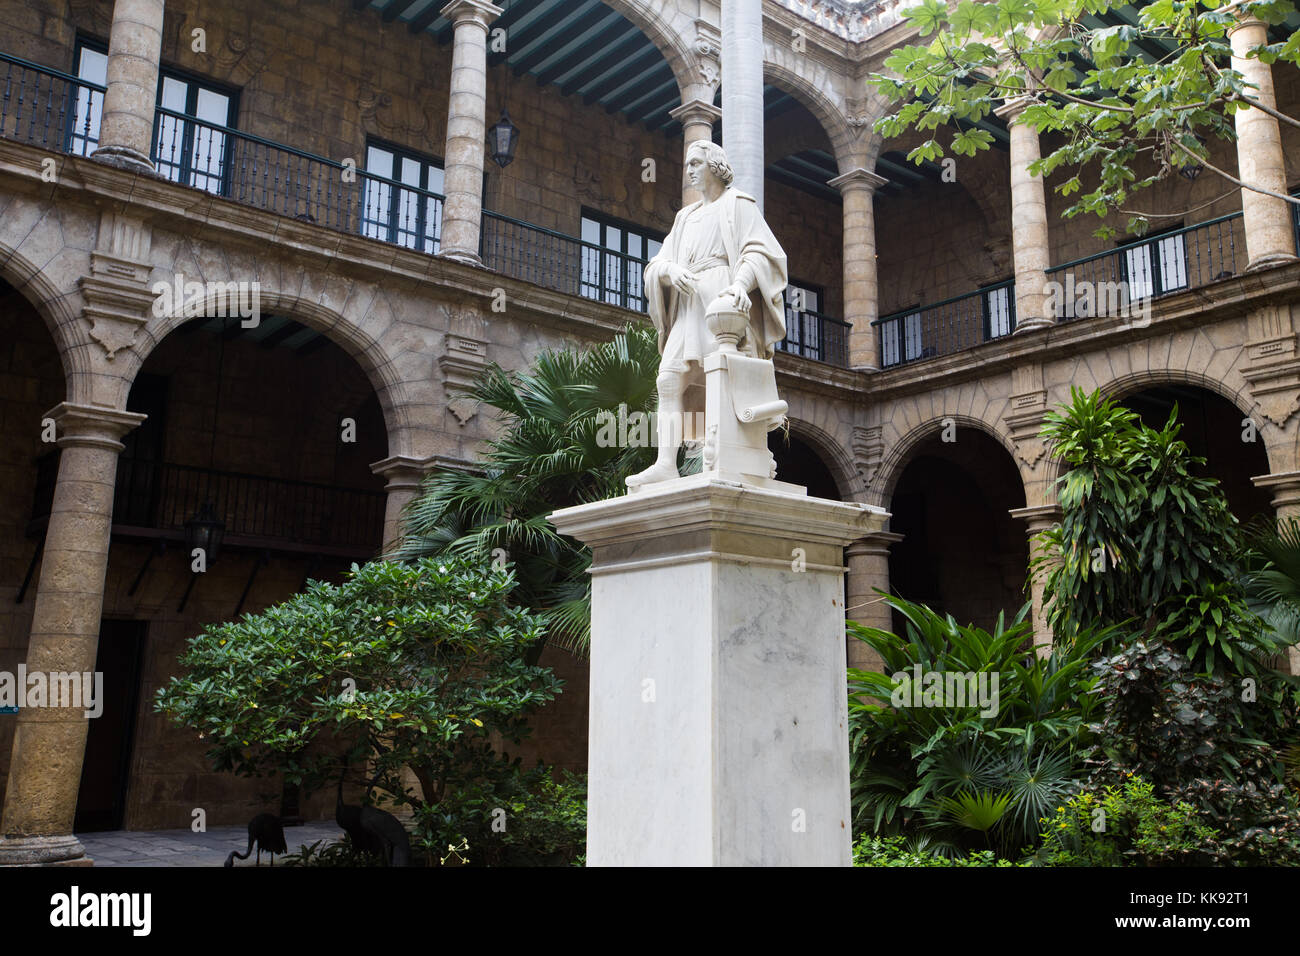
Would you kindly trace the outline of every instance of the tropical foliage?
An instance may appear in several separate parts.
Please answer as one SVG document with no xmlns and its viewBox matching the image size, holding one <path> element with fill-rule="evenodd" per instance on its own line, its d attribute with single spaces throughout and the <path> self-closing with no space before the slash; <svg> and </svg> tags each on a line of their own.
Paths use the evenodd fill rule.
<svg viewBox="0 0 1300 956">
<path fill-rule="evenodd" d="M 516 374 L 491 365 L 467 393 L 495 413 L 501 432 L 488 442 L 480 472 L 440 472 L 429 477 L 406 514 L 406 537 L 392 556 L 402 561 L 435 554 L 479 555 L 513 563 L 517 577 L 511 600 L 536 612 L 545 623 L 550 641 L 581 651 L 589 642 L 590 590 L 586 572 L 591 557 L 583 545 L 557 533 L 546 518 L 556 509 L 625 494 L 624 478 L 649 466 L 655 454 L 651 445 L 609 440 L 609 421 L 633 420 L 654 410 L 659 357 L 655 331 L 638 325 L 584 352 L 558 350 L 541 353 L 526 371 Z"/>
<path fill-rule="evenodd" d="M 1031 174 L 1069 173 L 1055 188 L 1060 195 L 1074 197 L 1062 215 L 1126 213 L 1130 232 L 1147 226 L 1148 214 L 1127 208 L 1134 193 L 1179 171 L 1201 166 L 1231 183 L 1264 192 L 1268 190 L 1210 162 L 1208 139 L 1235 141 L 1233 113 L 1244 108 L 1262 108 L 1290 126 L 1300 122 L 1259 101 L 1258 93 L 1232 65 L 1228 31 L 1240 17 L 1254 17 L 1278 25 L 1295 7 L 1285 0 L 1163 0 L 1137 5 L 1136 14 L 1128 16 L 1124 0 L 998 0 L 994 2 L 924 0 L 904 13 L 926 42 L 897 47 L 884 62 L 888 72 L 872 76 L 873 85 L 901 106 L 874 126 L 887 139 L 913 128 L 929 136 L 908 155 L 916 162 L 939 159 L 946 150 L 969 157 L 993 144 L 993 134 L 979 126 L 1000 103 L 1019 96 L 1028 99 L 1021 120 L 1040 133 L 1057 133 L 1056 145 L 1028 167 Z M 1248 54 L 1267 63 L 1300 64 L 1300 34 L 1293 32 L 1285 42 L 1255 46 Z M 946 146 L 935 131 L 946 124 L 955 129 Z M 1116 230 L 1104 225 L 1097 234 L 1110 237 Z"/>
<path fill-rule="evenodd" d="M 1107 635 L 1079 635 L 1042 657 L 1034 651 L 1027 606 L 1010 623 L 1000 616 L 992 632 L 959 623 L 926 607 L 893 596 L 886 600 L 906 621 L 903 636 L 849 622 L 848 634 L 868 644 L 884 662 L 884 674 L 850 668 L 850 731 L 855 831 L 876 834 L 929 835 L 932 847 L 951 852 L 961 849 L 995 849 L 1012 856 L 1034 841 L 1041 819 L 1072 792 L 1087 723 L 1096 701 L 1087 693 L 1095 679 L 1088 671 L 1089 654 Z M 912 674 L 983 675 L 984 684 L 995 689 L 989 708 L 967 700 L 965 706 L 910 706 Z M 908 705 L 900 706 L 896 692 L 901 688 Z"/>
</svg>

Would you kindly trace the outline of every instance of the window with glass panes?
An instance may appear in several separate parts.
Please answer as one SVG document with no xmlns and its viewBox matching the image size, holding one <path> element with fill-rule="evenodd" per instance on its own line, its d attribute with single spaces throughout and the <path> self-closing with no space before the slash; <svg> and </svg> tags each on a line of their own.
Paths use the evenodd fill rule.
<svg viewBox="0 0 1300 956">
<path fill-rule="evenodd" d="M 237 92 L 208 81 L 164 67 L 161 71 L 156 103 L 160 107 L 154 132 L 154 161 L 158 174 L 171 180 L 218 194 L 227 192 L 230 139 L 225 129 L 234 127 L 237 111 Z M 103 93 L 79 87 L 75 112 L 71 111 L 68 144 L 69 151 L 81 155 L 91 154 L 98 145 L 103 105 Z M 101 86 L 106 84 L 107 46 L 100 41 L 80 38 L 76 50 L 77 77 Z"/>
<path fill-rule="evenodd" d="M 1009 335 L 1014 329 L 1014 293 L 1012 285 L 1000 284 L 983 290 L 982 295 L 984 307 L 984 336 L 986 340 Z"/>
<path fill-rule="evenodd" d="M 443 206 L 444 172 L 440 161 L 386 144 L 371 142 L 367 147 L 361 229 L 363 235 L 431 253 L 439 252 Z"/>
<path fill-rule="evenodd" d="M 223 194 L 228 191 L 230 138 L 224 129 L 233 128 L 236 112 L 236 95 L 231 91 L 219 89 L 195 78 L 164 70 L 160 80 L 154 154 L 155 165 L 159 174 L 174 181 L 213 193 Z"/>
<path fill-rule="evenodd" d="M 98 145 L 104 94 L 100 91 L 78 86 L 75 110 L 70 110 L 69 125 L 66 134 L 68 152 L 78 155 L 90 155 Z M 76 50 L 76 71 L 79 78 L 102 87 L 106 85 L 107 53 L 96 45 L 88 41 L 79 39 Z"/>
<path fill-rule="evenodd" d="M 581 292 L 583 296 L 638 311 L 645 311 L 647 307 L 643 287 L 643 275 L 646 262 L 660 250 L 664 236 L 650 230 L 584 210 L 581 225 Z"/>
<path fill-rule="evenodd" d="M 1137 242 L 1122 243 L 1122 275 L 1128 285 L 1129 301 L 1136 301 L 1186 287 L 1188 283 L 1187 258 L 1184 234 L 1178 230 L 1180 226 L 1167 235 L 1160 235 Z"/>
<path fill-rule="evenodd" d="M 824 297 L 823 287 L 797 280 L 790 280 L 785 291 L 785 310 L 786 332 L 784 340 L 776 346 L 780 349 L 795 354 L 820 359 L 822 347 L 819 315 Z"/>
</svg>

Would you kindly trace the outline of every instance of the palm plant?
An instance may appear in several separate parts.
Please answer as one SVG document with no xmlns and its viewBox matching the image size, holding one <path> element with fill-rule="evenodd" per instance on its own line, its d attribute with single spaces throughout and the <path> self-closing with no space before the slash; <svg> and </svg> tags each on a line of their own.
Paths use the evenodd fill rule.
<svg viewBox="0 0 1300 956">
<path fill-rule="evenodd" d="M 1087 722 L 1097 703 L 1090 691 L 1096 680 L 1086 668 L 1095 649 L 1111 632 L 1084 632 L 1058 643 L 1046 658 L 1035 653 L 1027 606 L 1010 622 L 1002 614 L 991 631 L 957 624 L 953 618 L 897 597 L 885 596 L 906 622 L 903 635 L 848 622 L 849 633 L 872 647 L 884 663 L 883 673 L 849 669 L 851 774 L 855 831 L 881 835 L 930 833 L 939 852 L 951 854 L 968 847 L 971 831 L 979 832 L 982 844 L 1013 857 L 1036 839 L 1040 820 L 1072 793 L 1083 773 L 1078 755 L 1088 736 Z M 997 675 L 996 712 L 984 715 L 978 706 L 897 706 L 893 697 L 897 682 L 919 665 L 923 672 Z"/>
<path fill-rule="evenodd" d="M 444 553 L 480 555 L 484 560 L 504 558 L 513 564 L 517 583 L 511 602 L 528 607 L 544 617 L 550 642 L 584 653 L 589 641 L 590 612 L 589 551 L 579 543 L 556 532 L 546 519 L 554 510 L 624 494 L 624 478 L 648 466 L 655 452 L 652 447 L 627 447 L 607 441 L 609 415 L 653 412 L 659 357 L 655 331 L 643 326 L 628 326 L 612 340 L 584 351 L 556 350 L 541 353 L 526 371 L 517 373 L 490 365 L 466 393 L 496 413 L 500 433 L 488 441 L 480 472 L 439 472 L 426 478 L 421 493 L 407 506 L 404 537 L 389 557 L 400 561 Z"/>
<path fill-rule="evenodd" d="M 1279 523 L 1278 527 L 1265 526 L 1255 529 L 1251 537 L 1248 558 L 1249 570 L 1244 580 L 1249 608 L 1260 617 L 1278 637 L 1281 643 L 1289 646 L 1300 643 L 1300 523 L 1292 518 Z"/>
</svg>

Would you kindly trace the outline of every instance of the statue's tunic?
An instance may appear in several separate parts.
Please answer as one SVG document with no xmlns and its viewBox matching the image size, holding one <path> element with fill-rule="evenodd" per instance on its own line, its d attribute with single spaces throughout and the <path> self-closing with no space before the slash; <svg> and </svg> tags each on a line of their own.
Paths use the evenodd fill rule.
<svg viewBox="0 0 1300 956">
<path fill-rule="evenodd" d="M 681 209 L 659 253 L 648 262 L 644 275 L 649 314 L 658 331 L 663 371 L 686 370 L 686 363 L 697 363 L 717 345 L 704 323 L 704 309 L 742 272 L 753 281 L 751 321 L 744 345 L 746 351 L 770 360 L 775 344 L 785 337 L 783 294 L 788 281 L 785 255 L 751 196 L 729 187 L 713 202 L 699 201 Z M 696 274 L 698 282 L 694 294 L 684 296 L 664 280 L 667 263 L 676 263 Z"/>
</svg>

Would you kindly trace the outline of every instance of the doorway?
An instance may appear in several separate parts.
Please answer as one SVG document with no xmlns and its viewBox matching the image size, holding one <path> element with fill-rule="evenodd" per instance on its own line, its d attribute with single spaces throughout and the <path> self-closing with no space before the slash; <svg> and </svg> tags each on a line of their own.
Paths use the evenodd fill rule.
<svg viewBox="0 0 1300 956">
<path fill-rule="evenodd" d="M 103 709 L 99 717 L 90 720 L 74 825 L 75 833 L 122 829 L 124 823 L 132 749 L 142 671 L 147 621 L 103 620 L 101 624 L 95 670 L 103 675 Z"/>
</svg>

